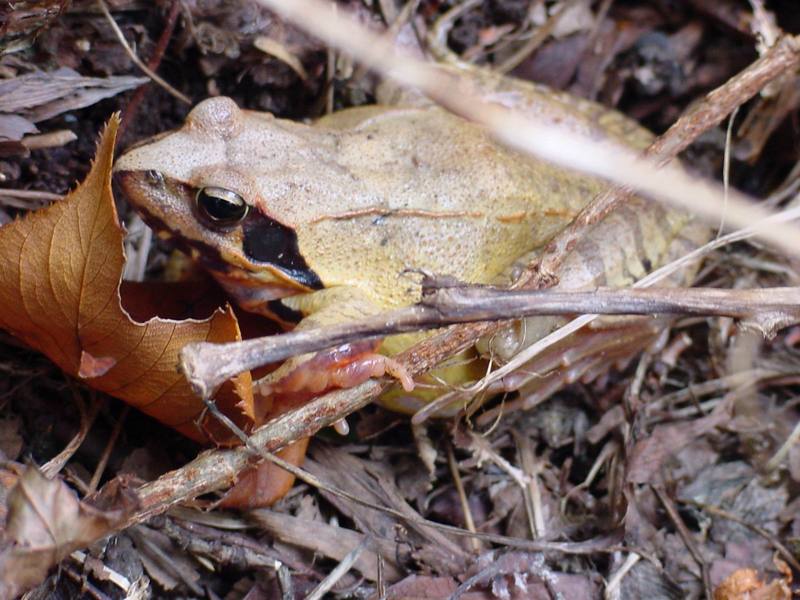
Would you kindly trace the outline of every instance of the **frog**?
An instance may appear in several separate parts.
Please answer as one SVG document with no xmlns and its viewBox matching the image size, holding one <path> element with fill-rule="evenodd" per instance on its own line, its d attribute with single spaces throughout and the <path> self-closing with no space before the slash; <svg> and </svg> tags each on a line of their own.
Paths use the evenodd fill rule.
<svg viewBox="0 0 800 600">
<path fill-rule="evenodd" d="M 210 97 L 193 108 L 180 128 L 133 145 L 115 162 L 114 173 L 129 201 L 151 227 L 174 240 L 216 279 L 241 308 L 274 319 L 287 329 L 313 329 L 384 313 L 420 301 L 424 276 L 431 274 L 471 284 L 505 284 L 576 216 L 605 185 L 597 179 L 523 155 L 496 142 L 486 130 L 426 101 L 410 101 L 390 90 L 387 103 L 344 109 L 309 123 L 280 119 L 269 113 L 241 109 L 230 97 Z M 562 284 L 570 288 L 628 284 L 664 262 L 688 241 L 683 232 L 695 222 L 692 216 L 637 198 L 579 246 L 565 267 Z M 256 384 L 264 400 L 262 414 L 273 413 L 333 388 L 347 387 L 386 373 L 397 379 L 403 388 L 384 397 L 390 409 L 409 410 L 408 397 L 416 407 L 436 396 L 431 387 L 409 395 L 415 383 L 392 357 L 428 334 L 401 334 L 289 360 Z M 561 123 L 565 127 L 642 150 L 653 140 L 652 134 L 636 122 L 597 103 L 536 84 L 473 69 L 462 80 L 489 101 Z M 554 327 L 554 321 L 528 319 L 483 342 L 481 353 L 500 363 Z M 429 379 L 448 383 L 477 379 L 486 367 L 470 349 L 469 359 Z M 622 226 L 624 244 L 608 252 L 597 249 L 614 241 L 614 227 Z"/>
</svg>

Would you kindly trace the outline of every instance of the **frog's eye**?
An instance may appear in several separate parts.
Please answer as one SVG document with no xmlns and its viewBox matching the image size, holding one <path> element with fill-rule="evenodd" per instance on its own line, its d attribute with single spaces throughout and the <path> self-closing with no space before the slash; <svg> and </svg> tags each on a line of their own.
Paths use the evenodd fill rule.
<svg viewBox="0 0 800 600">
<path fill-rule="evenodd" d="M 196 196 L 196 204 L 201 214 L 208 219 L 211 224 L 221 226 L 232 226 L 243 220 L 248 213 L 249 207 L 241 196 L 233 191 L 217 187 L 206 187 L 199 190 Z"/>
</svg>

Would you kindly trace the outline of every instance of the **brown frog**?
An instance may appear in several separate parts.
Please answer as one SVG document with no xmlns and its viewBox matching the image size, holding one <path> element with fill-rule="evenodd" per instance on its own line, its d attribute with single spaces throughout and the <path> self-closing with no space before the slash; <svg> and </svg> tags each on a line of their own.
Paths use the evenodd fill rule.
<svg viewBox="0 0 800 600">
<path fill-rule="evenodd" d="M 219 282 L 243 308 L 275 318 L 289 327 L 304 329 L 353 320 L 419 301 L 423 272 L 450 277 L 469 283 L 507 283 L 515 267 L 535 254 L 574 218 L 603 186 L 603 182 L 522 155 L 497 144 L 485 130 L 434 106 L 373 106 L 349 109 L 324 117 L 312 125 L 279 119 L 269 114 L 243 110 L 227 97 L 205 99 L 191 111 L 182 127 L 132 147 L 116 163 L 115 170 L 130 201 L 152 227 L 177 239 Z M 594 232 L 566 261 L 561 286 L 627 285 L 705 235 L 686 215 L 637 199 Z M 389 371 L 410 391 L 414 383 L 390 357 L 420 338 L 417 334 L 388 337 L 379 347 L 358 345 L 318 356 L 293 358 L 260 383 L 261 390 L 275 397 L 305 398 L 333 387 L 346 387 Z M 487 99 L 556 121 L 569 128 L 643 149 L 651 141 L 651 134 L 627 118 L 600 105 L 529 83 L 472 70 L 470 82 Z M 502 362 L 553 327 L 554 320 L 531 319 L 484 344 L 484 351 Z M 446 381 L 474 380 L 485 368 L 476 360 L 445 372 Z M 396 392 L 386 401 L 394 408 L 407 409 L 420 404 Z M 422 397 L 429 399 L 436 394 L 428 389 Z"/>
</svg>

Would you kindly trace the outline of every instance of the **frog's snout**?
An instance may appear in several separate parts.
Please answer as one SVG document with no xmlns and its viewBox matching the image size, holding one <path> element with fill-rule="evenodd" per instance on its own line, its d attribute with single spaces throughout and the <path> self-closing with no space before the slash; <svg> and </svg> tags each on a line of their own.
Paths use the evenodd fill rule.
<svg viewBox="0 0 800 600">
<path fill-rule="evenodd" d="M 126 199 L 138 207 L 142 202 L 143 197 L 146 193 L 146 187 L 144 183 L 145 176 L 143 171 L 127 169 L 121 160 L 116 163 L 112 172 L 114 186 L 122 191 Z"/>
<path fill-rule="evenodd" d="M 173 132 L 167 132 L 156 137 L 147 139 L 133 145 L 125 150 L 115 161 L 111 172 L 116 175 L 117 173 L 142 171 L 151 170 L 158 160 L 158 156 L 153 153 L 151 149 L 159 140 L 165 138 Z"/>
</svg>

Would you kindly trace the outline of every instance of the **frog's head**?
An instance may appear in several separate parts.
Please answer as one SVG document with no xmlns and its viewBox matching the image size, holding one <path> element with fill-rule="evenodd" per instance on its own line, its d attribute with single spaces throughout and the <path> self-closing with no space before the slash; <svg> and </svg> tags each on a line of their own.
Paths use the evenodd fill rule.
<svg viewBox="0 0 800 600">
<path fill-rule="evenodd" d="M 323 287 L 320 280 L 299 250 L 296 233 L 290 215 L 269 214 L 259 188 L 258 165 L 273 158 L 283 160 L 298 137 L 276 125 L 277 121 L 270 115 L 240 110 L 231 99 L 220 97 L 203 101 L 191 111 L 183 127 L 140 143 L 123 154 L 114 166 L 114 173 L 127 197 L 148 224 L 162 235 L 173 238 L 195 258 L 201 261 L 240 301 L 254 303 Z"/>
</svg>

